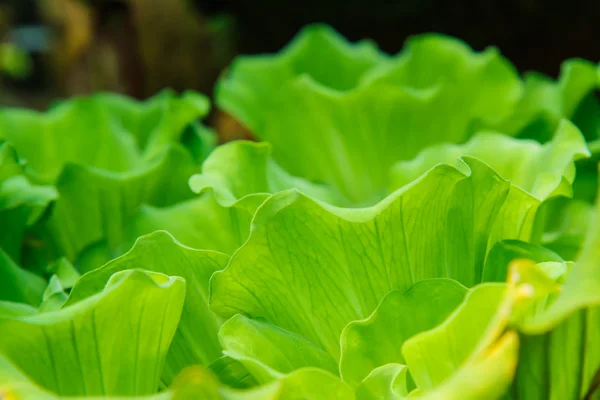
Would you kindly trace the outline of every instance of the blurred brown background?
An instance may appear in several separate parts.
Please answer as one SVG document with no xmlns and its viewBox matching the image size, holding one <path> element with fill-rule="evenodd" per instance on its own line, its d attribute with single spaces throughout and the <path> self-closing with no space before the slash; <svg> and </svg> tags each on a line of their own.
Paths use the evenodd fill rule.
<svg viewBox="0 0 600 400">
<path fill-rule="evenodd" d="M 193 89 L 210 94 L 218 75 L 237 53 L 277 52 L 303 25 L 312 22 L 328 22 L 352 40 L 372 38 L 386 51 L 393 53 L 399 51 L 406 37 L 412 34 L 435 31 L 459 37 L 478 50 L 494 44 L 522 71 L 537 70 L 556 77 L 562 60 L 572 57 L 582 57 L 596 62 L 600 60 L 600 0 L 574 1 L 512 0 L 498 1 L 382 0 L 128 0 L 0 0 L 0 62 L 1 75 L 0 102 L 4 105 L 15 105 L 44 108 L 56 98 L 107 90 L 125 93 L 138 98 L 150 96 L 162 88 Z"/>
</svg>

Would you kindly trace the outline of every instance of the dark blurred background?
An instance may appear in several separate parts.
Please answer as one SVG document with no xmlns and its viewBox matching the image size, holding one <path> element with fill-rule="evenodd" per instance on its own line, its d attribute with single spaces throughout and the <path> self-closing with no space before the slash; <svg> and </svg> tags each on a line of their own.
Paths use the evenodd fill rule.
<svg viewBox="0 0 600 400">
<path fill-rule="evenodd" d="M 424 32 L 441 32 L 461 38 L 477 50 L 493 44 L 522 71 L 535 70 L 556 77 L 562 60 L 573 57 L 581 57 L 596 62 L 600 60 L 600 0 L 549 1 L 545 0 L 468 1 L 416 0 L 74 0 L 2 0 L 0 4 L 0 101 L 2 105 L 16 105 L 43 108 L 56 98 L 102 90 L 121 92 L 139 98 L 148 97 L 163 88 L 193 89 L 210 94 L 217 77 L 235 55 L 278 51 L 305 23 L 327 22 L 352 40 L 371 38 L 384 50 L 393 54 L 399 50 L 407 36 Z"/>
</svg>

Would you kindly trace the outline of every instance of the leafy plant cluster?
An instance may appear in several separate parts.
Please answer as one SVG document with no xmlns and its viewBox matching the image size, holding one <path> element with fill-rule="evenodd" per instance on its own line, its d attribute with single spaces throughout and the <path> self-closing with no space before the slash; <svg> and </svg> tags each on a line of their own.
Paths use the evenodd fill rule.
<svg viewBox="0 0 600 400">
<path fill-rule="evenodd" d="M 202 94 L 164 92 L 142 103 L 107 93 L 60 102 L 44 113 L 6 108 L 0 112 L 0 390 L 1 399 L 117 398 L 160 399 L 594 399 L 600 382 L 600 233 L 594 208 L 600 133 L 600 104 L 594 92 L 600 85 L 600 67 L 584 60 L 566 60 L 556 81 L 534 73 L 522 77 L 494 47 L 477 53 L 458 40 L 440 35 L 413 36 L 397 56 L 384 55 L 372 42 L 350 43 L 326 26 L 309 26 L 278 54 L 237 58 L 219 82 L 215 103 L 252 131 L 261 141 L 236 141 L 218 147 L 213 132 L 197 121 L 208 115 L 209 103 Z"/>
</svg>

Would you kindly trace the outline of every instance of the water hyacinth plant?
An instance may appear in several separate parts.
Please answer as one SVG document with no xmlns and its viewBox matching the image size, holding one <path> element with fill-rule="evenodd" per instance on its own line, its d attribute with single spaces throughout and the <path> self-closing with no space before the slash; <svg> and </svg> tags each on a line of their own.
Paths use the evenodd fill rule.
<svg viewBox="0 0 600 400">
<path fill-rule="evenodd" d="M 200 122 L 209 112 L 209 102 L 202 94 L 165 91 L 142 103 L 109 93 L 67 100 L 42 113 L 17 108 L 0 111 L 0 399 L 359 399 L 600 399 L 600 210 L 594 205 L 600 132 L 600 67 L 584 60 L 566 60 L 557 81 L 534 73 L 521 77 L 495 47 L 478 52 L 456 39 L 439 35 L 413 36 L 398 55 L 387 55 L 370 42 L 351 43 L 327 26 L 308 26 L 279 54 L 238 57 L 216 85 L 215 103 L 252 132 L 258 141 L 239 141 L 218 145 L 214 133 Z"/>
</svg>

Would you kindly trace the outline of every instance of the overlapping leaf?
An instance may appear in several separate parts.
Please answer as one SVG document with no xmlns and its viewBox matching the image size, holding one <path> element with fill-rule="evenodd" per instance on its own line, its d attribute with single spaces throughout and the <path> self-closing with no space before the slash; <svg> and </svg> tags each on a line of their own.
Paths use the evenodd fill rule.
<svg viewBox="0 0 600 400">
<path fill-rule="evenodd" d="M 3 339 L 0 343 L 0 353 L 42 387 L 61 395 L 142 395 L 155 393 L 159 385 L 163 364 L 180 316 L 185 293 L 185 282 L 180 278 L 139 271 L 127 271 L 112 276 L 103 291 L 77 304 L 55 311 L 45 313 L 19 316 L 0 314 L 0 331 Z"/>
<path fill-rule="evenodd" d="M 480 282 L 486 254 L 497 241 L 508 239 L 528 240 L 532 237 L 536 211 L 541 201 L 505 180 L 487 165 L 474 158 L 463 158 L 462 165 L 470 175 L 465 175 L 458 169 L 445 164 L 438 164 L 412 183 L 404 186 L 375 207 L 363 209 L 339 209 L 317 202 L 296 191 L 284 191 L 269 198 L 257 211 L 249 240 L 233 257 L 227 269 L 212 278 L 212 308 L 226 317 L 239 313 L 265 318 L 284 328 L 303 335 L 329 352 L 334 358 L 339 358 L 339 336 L 345 325 L 353 320 L 366 318 L 375 308 L 383 296 L 393 289 L 405 290 L 413 284 L 427 278 L 449 277 L 469 286 Z M 562 153 L 557 157 L 548 157 L 545 185 L 562 186 L 564 169 L 568 169 Z M 556 191 L 550 186 L 545 186 L 547 196 Z M 559 147 L 560 135 L 552 146 Z"/>
<path fill-rule="evenodd" d="M 186 291 L 184 304 L 175 335 L 167 356 L 162 378 L 168 384 L 184 367 L 194 364 L 208 365 L 222 355 L 217 336 L 222 321 L 208 309 L 209 279 L 214 272 L 221 269 L 227 264 L 229 257 L 218 252 L 191 249 L 178 243 L 167 232 L 156 232 L 147 236 L 141 237 L 130 252 L 83 276 L 78 280 L 71 295 L 66 304 L 68 306 L 79 304 L 89 297 L 99 293 L 113 274 L 123 271 L 141 269 L 184 278 L 186 282 Z"/>
<path fill-rule="evenodd" d="M 190 92 L 179 97 L 168 91 L 142 104 L 109 94 L 63 102 L 43 114 L 18 109 L 0 112 L 0 396 L 37 399 L 80 396 L 143 399 L 415 399 L 591 398 L 600 375 L 600 314 L 597 225 L 589 220 L 597 147 L 592 142 L 589 165 L 581 161 L 590 154 L 585 142 L 598 140 L 600 108 L 593 92 L 600 79 L 595 65 L 579 60 L 567 61 L 557 82 L 529 74 L 522 83 L 511 65 L 492 48 L 476 53 L 458 40 L 438 35 L 423 35 L 410 39 L 401 53 L 391 58 L 367 41 L 352 45 L 327 27 L 311 26 L 278 55 L 240 58 L 218 85 L 217 102 L 268 143 L 237 142 L 222 146 L 209 156 L 215 138 L 194 120 L 208 112 L 206 99 Z M 564 262 L 578 255 L 588 224 L 593 230 L 578 263 Z"/>
<path fill-rule="evenodd" d="M 162 207 L 193 197 L 187 186 L 187 178 L 199 169 L 197 164 L 210 144 L 206 138 L 206 133 L 194 122 L 197 118 L 205 116 L 208 111 L 208 102 L 203 96 L 189 92 L 180 97 L 169 91 L 165 91 L 148 101 L 141 103 L 116 95 L 104 94 L 62 102 L 45 113 L 14 109 L 4 110 L 0 116 L 2 126 L 0 137 L 15 149 L 29 179 L 42 184 L 56 184 L 58 198 L 47 221 L 43 222 L 40 232 L 52 256 L 59 255 L 76 262 L 80 256 L 85 260 L 77 265 L 83 270 L 95 268 L 127 250 L 134 240 L 124 237 L 122 232 L 143 204 Z M 95 251 L 95 257 L 79 254 L 90 247 Z"/>
<path fill-rule="evenodd" d="M 405 50 L 393 59 L 379 53 L 368 43 L 350 44 L 341 40 L 333 31 L 314 25 L 302 31 L 288 47 L 276 56 L 240 58 L 221 82 L 217 91 L 217 104 L 240 120 L 260 138 L 273 144 L 275 159 L 292 174 L 332 185 L 351 201 L 360 204 L 373 204 L 385 195 L 386 180 L 389 167 L 398 160 L 410 159 L 427 146 L 441 142 L 461 142 L 469 138 L 479 127 L 481 121 L 497 121 L 511 112 L 520 95 L 521 83 L 512 66 L 493 49 L 477 54 L 458 41 L 441 36 L 420 36 L 408 42 Z M 313 54 L 323 61 L 307 63 L 306 58 Z"/>
</svg>

